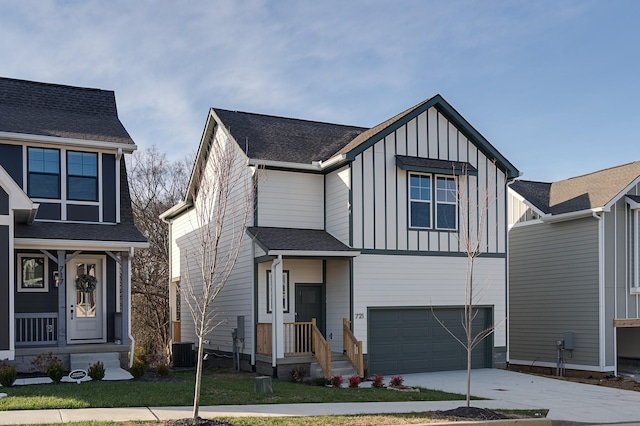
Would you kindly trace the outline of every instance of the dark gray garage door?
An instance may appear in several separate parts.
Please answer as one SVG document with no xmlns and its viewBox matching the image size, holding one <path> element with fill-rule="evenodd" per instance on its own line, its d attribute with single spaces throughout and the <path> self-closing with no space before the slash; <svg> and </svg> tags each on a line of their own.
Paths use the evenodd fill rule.
<svg viewBox="0 0 640 426">
<path fill-rule="evenodd" d="M 369 314 L 368 356 L 369 358 L 369 374 L 395 374 L 466 369 L 466 349 L 449 334 L 438 322 L 429 308 L 371 308 Z M 434 313 L 457 336 L 465 342 L 462 320 L 463 308 L 434 308 Z M 491 351 L 493 339 L 491 335 L 473 350 L 472 368 L 491 367 Z M 480 309 L 474 321 L 474 335 L 491 324 L 492 317 L 490 308 Z"/>
</svg>

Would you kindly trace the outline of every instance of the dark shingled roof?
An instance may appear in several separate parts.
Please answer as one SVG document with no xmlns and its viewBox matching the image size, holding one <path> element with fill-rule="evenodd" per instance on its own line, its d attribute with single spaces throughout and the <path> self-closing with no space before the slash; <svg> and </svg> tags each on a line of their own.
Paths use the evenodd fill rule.
<svg viewBox="0 0 640 426">
<path fill-rule="evenodd" d="M 603 207 L 617 197 L 636 179 L 640 177 L 640 161 L 610 168 L 552 183 L 548 183 L 519 180 L 513 182 L 510 187 L 544 213 L 554 215 L 576 211 Z"/>
<path fill-rule="evenodd" d="M 93 224 L 54 222 L 34 222 L 30 225 L 24 224 L 15 224 L 15 238 L 42 239 L 53 239 L 87 241 L 132 242 L 146 242 L 147 240 L 135 226 L 130 196 L 125 162 L 123 157 L 120 162 L 120 183 L 121 187 L 120 196 L 120 224 Z"/>
<path fill-rule="evenodd" d="M 268 227 L 249 227 L 247 230 L 251 236 L 255 238 L 260 246 L 267 251 L 274 250 L 301 251 L 358 251 L 349 247 L 341 242 L 324 230 Z"/>
<path fill-rule="evenodd" d="M 213 110 L 237 142 L 244 150 L 247 143 L 248 158 L 308 164 L 314 161 L 323 161 L 328 159 L 357 136 L 366 130 L 366 128 L 280 117 L 227 110 L 215 108 Z"/>
<path fill-rule="evenodd" d="M 135 144 L 120 121 L 117 114 L 115 96 L 113 91 L 35 82 L 5 78 L 0 78 L 0 131 L 5 132 L 119 143 L 126 144 Z"/>
</svg>

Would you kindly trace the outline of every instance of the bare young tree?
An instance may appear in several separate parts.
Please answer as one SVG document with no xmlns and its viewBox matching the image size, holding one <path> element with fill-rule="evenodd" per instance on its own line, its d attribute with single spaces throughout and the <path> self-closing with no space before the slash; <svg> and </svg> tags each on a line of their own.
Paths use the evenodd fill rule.
<svg viewBox="0 0 640 426">
<path fill-rule="evenodd" d="M 193 418 L 198 418 L 205 339 L 224 320 L 219 320 L 220 308 L 214 302 L 229 280 L 241 251 L 246 227 L 253 211 L 253 202 L 255 171 L 247 167 L 239 147 L 232 141 L 213 138 L 206 157 L 200 159 L 194 171 L 193 182 L 190 194 L 193 200 L 191 243 L 183 252 L 182 260 L 186 266 L 184 283 L 180 286 L 183 298 L 193 320 L 195 334 L 198 342 L 196 378 L 194 393 Z"/>
<path fill-rule="evenodd" d="M 462 323 L 464 334 L 463 339 L 457 335 L 439 319 L 432 307 L 432 312 L 436 320 L 452 337 L 466 349 L 467 359 L 466 407 L 470 407 L 471 385 L 472 357 L 473 350 L 485 339 L 490 336 L 503 321 L 481 330 L 474 334 L 473 323 L 479 312 L 477 306 L 487 290 L 489 283 L 485 282 L 477 283 L 474 271 L 478 258 L 485 252 L 489 241 L 496 236 L 498 224 L 488 224 L 488 216 L 491 209 L 497 202 L 500 196 L 504 192 L 504 188 L 497 191 L 488 186 L 483 191 L 476 187 L 473 195 L 477 195 L 477 203 L 470 202 L 469 177 L 468 170 L 464 169 L 459 176 L 456 188 L 450 190 L 455 192 L 455 196 L 459 209 L 459 228 L 458 239 L 463 252 L 466 256 L 466 268 L 464 288 L 464 309 Z M 491 175 L 486 181 L 492 181 Z"/>
<path fill-rule="evenodd" d="M 136 326 L 132 331 L 138 346 L 143 348 L 146 353 L 164 357 L 165 363 L 170 339 L 169 295 L 167 285 L 167 277 L 169 273 L 169 254 L 168 225 L 159 218 L 160 213 L 177 203 L 185 193 L 189 175 L 189 166 L 187 161 L 168 162 L 165 154 L 152 147 L 134 153 L 129 160 L 130 190 L 134 220 L 138 228 L 148 240 L 150 248 L 137 251 L 132 263 L 132 318 Z"/>
</svg>

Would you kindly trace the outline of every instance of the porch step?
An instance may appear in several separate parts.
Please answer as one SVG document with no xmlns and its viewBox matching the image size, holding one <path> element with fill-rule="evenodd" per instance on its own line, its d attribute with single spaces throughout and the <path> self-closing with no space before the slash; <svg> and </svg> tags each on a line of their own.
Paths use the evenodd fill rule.
<svg viewBox="0 0 640 426">
<path fill-rule="evenodd" d="M 346 379 L 351 376 L 357 374 L 357 372 L 351 363 L 345 355 L 341 353 L 332 353 L 331 372 L 331 376 L 336 376 L 340 375 Z M 309 373 L 312 378 L 320 377 L 324 377 L 324 373 L 321 367 L 317 362 L 310 363 L 310 371 Z"/>
<path fill-rule="evenodd" d="M 119 353 L 85 353 L 83 354 L 70 354 L 70 366 L 71 370 L 81 369 L 87 371 L 91 365 L 99 361 L 103 362 L 105 369 L 105 376 L 103 380 L 128 380 L 134 377 L 127 371 L 121 368 Z"/>
</svg>

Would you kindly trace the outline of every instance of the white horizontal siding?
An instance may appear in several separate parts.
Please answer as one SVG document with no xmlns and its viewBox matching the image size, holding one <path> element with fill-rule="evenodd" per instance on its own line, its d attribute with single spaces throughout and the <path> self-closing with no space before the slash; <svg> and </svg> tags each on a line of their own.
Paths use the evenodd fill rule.
<svg viewBox="0 0 640 426">
<path fill-rule="evenodd" d="M 330 233 L 339 240 L 345 244 L 349 245 L 349 225 L 350 205 L 349 200 L 350 170 L 348 166 L 330 173 L 326 177 L 326 192 L 325 196 L 326 202 L 325 206 L 326 212 L 326 231 Z"/>
<path fill-rule="evenodd" d="M 258 226 L 315 229 L 324 229 L 324 181 L 323 176 L 314 174 L 267 170 L 262 170 L 258 188 L 258 206 L 257 210 L 258 220 Z"/>
<path fill-rule="evenodd" d="M 238 221 L 243 220 L 246 203 L 252 203 L 251 187 L 252 178 L 250 169 L 246 165 L 241 153 L 234 142 L 228 140 L 223 132 L 218 129 L 215 135 L 215 143 L 223 144 L 231 143 L 237 155 L 232 172 L 234 185 L 228 201 L 228 214 L 235 216 L 228 217 L 223 227 L 219 250 L 221 257 L 218 261 L 221 265 L 225 260 L 225 254 L 232 251 L 239 235 L 243 236 L 241 251 L 231 272 L 223 288 L 217 296 L 210 308 L 210 317 L 217 326 L 206 338 L 211 342 L 206 347 L 210 349 L 228 352 L 232 351 L 231 330 L 237 326 L 237 316 L 245 316 L 245 336 L 252 336 L 254 331 L 253 304 L 253 270 L 254 266 L 250 240 L 244 233 L 244 228 L 238 228 Z M 195 295 L 202 294 L 203 279 L 199 259 L 201 252 L 200 248 L 202 238 L 199 234 L 203 217 L 199 217 L 201 206 L 209 203 L 205 196 L 203 186 L 194 203 L 196 207 L 174 220 L 172 227 L 172 276 L 180 276 L 181 296 L 181 340 L 197 342 L 191 310 L 185 298 L 187 288 L 192 288 Z M 250 355 L 253 351 L 253 339 L 247 337 L 241 350 Z M 251 225 L 253 215 L 249 214 L 247 225 Z M 211 173 L 211 169 L 208 165 L 205 172 L 208 177 Z"/>
<path fill-rule="evenodd" d="M 349 260 L 326 260 L 326 336 L 327 340 L 331 345 L 333 352 L 341 352 L 343 348 L 343 343 L 342 322 L 343 318 L 349 319 L 350 309 L 349 289 L 350 273 Z"/>
<path fill-rule="evenodd" d="M 382 255 L 362 255 L 354 259 L 354 330 L 357 338 L 363 341 L 366 353 L 367 333 L 367 309 L 371 307 L 385 307 L 460 306 L 464 305 L 467 261 L 466 257 L 424 256 Z M 506 269 L 505 260 L 497 258 L 476 258 L 474 272 L 475 279 L 476 305 L 493 306 L 495 323 L 499 325 L 494 338 L 495 347 L 506 346 L 505 301 Z"/>
</svg>

